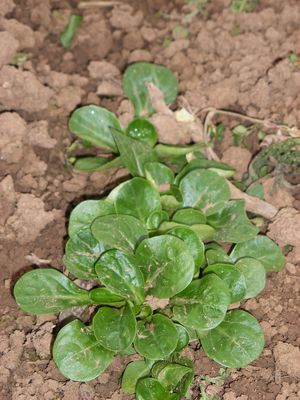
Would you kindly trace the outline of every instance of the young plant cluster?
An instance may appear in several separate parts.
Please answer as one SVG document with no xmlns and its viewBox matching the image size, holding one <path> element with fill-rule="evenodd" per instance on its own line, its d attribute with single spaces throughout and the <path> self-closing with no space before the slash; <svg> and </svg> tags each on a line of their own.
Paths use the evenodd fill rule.
<svg viewBox="0 0 300 400">
<path fill-rule="evenodd" d="M 83 201 L 75 207 L 70 216 L 64 262 L 69 272 L 78 279 L 79 286 L 61 272 L 51 268 L 37 269 L 27 273 L 15 284 L 14 293 L 17 302 L 22 309 L 31 314 L 56 313 L 68 308 L 90 305 L 93 316 L 88 327 L 77 318 L 64 326 L 57 334 L 53 347 L 53 358 L 60 371 L 69 379 L 77 381 L 89 381 L 100 375 L 111 363 L 116 354 L 127 355 L 138 353 L 141 358 L 128 364 L 122 376 L 122 388 L 125 393 L 136 394 L 137 400 L 152 400 L 181 399 L 186 395 L 194 375 L 193 361 L 179 354 L 190 342 L 197 339 L 208 356 L 223 366 L 233 368 L 243 367 L 258 357 L 264 347 L 264 337 L 258 321 L 249 313 L 239 309 L 231 309 L 231 305 L 255 296 L 264 290 L 266 271 L 276 271 L 283 266 L 284 258 L 276 244 L 266 237 L 259 235 L 257 229 L 248 218 L 242 200 L 230 200 L 230 191 L 224 176 L 232 175 L 232 170 L 223 164 L 204 159 L 198 144 L 186 147 L 164 146 L 157 143 L 157 134 L 153 125 L 145 117 L 154 112 L 144 82 L 152 82 L 164 93 L 166 102 L 171 103 L 177 94 L 177 83 L 170 71 L 162 67 L 140 62 L 127 68 L 124 79 L 124 93 L 133 101 L 137 117 L 124 131 L 115 115 L 102 108 L 94 106 L 81 107 L 71 115 L 70 129 L 84 140 L 117 155 L 110 158 L 98 157 L 78 160 L 75 165 L 91 170 L 111 166 L 125 166 L 133 177 L 114 188 L 105 199 Z M 93 281 L 92 290 L 84 290 L 80 285 L 80 281 Z M 193 160 L 187 161 L 186 153 L 193 154 Z"/>
</svg>

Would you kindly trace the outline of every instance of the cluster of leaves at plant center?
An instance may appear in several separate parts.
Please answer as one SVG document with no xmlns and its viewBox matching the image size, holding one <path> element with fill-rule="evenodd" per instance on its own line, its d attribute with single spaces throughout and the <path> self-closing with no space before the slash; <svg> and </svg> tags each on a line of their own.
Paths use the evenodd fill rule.
<svg viewBox="0 0 300 400">
<path fill-rule="evenodd" d="M 77 381 L 86 381 L 96 378 L 110 365 L 116 354 L 126 355 L 136 353 L 140 354 L 140 360 L 129 363 L 122 376 L 122 388 L 125 393 L 135 393 L 138 400 L 182 399 L 187 392 L 193 378 L 194 371 L 193 362 L 179 354 L 191 340 L 199 340 L 207 355 L 225 367 L 240 368 L 260 356 L 264 343 L 263 333 L 257 320 L 244 310 L 229 310 L 231 304 L 256 296 L 264 289 L 266 272 L 279 270 L 285 261 L 277 245 L 266 237 L 260 235 L 246 214 L 243 201 L 230 199 L 230 192 L 225 176 L 232 174 L 232 170 L 223 164 L 207 160 L 192 145 L 190 149 L 156 145 L 156 131 L 146 119 L 134 121 L 134 129 L 123 130 L 115 116 L 107 111 L 92 107 L 78 109 L 71 117 L 70 126 L 91 143 L 114 150 L 119 156 L 114 160 L 127 168 L 133 177 L 112 190 L 106 198 L 83 201 L 75 207 L 70 216 L 64 262 L 69 272 L 78 279 L 93 282 L 93 289 L 85 290 L 59 271 L 50 268 L 34 270 L 23 275 L 14 288 L 15 299 L 21 308 L 31 314 L 47 314 L 78 306 L 93 307 L 95 312 L 88 326 L 77 320 L 68 323 L 58 333 L 53 344 L 53 358 L 60 371 L 68 378 Z M 127 81 L 126 95 L 132 99 L 137 115 L 151 114 L 152 110 L 147 93 L 137 79 Z M 160 87 L 169 102 L 173 99 L 166 88 L 156 65 L 149 76 L 147 67 L 141 70 L 134 64 L 131 71 L 146 75 Z M 221 245 L 224 241 L 233 245 L 228 253 Z M 187 152 L 192 153 L 194 157 L 186 157 Z M 98 117 L 93 120 L 93 111 Z"/>
</svg>

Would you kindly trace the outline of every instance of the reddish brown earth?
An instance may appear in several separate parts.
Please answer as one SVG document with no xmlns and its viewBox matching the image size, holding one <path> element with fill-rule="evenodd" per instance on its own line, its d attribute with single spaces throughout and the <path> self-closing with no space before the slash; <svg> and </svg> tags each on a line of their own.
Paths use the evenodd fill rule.
<svg viewBox="0 0 300 400">
<path fill-rule="evenodd" d="M 268 118 L 300 127 L 300 68 L 291 65 L 288 59 L 290 51 L 300 55 L 300 5 L 298 0 L 261 0 L 253 13 L 233 15 L 229 10 L 229 0 L 210 1 L 206 16 L 199 14 L 188 26 L 188 38 L 181 37 L 178 28 L 187 9 L 184 0 L 165 0 L 129 1 L 119 8 L 89 8 L 83 12 L 84 19 L 70 50 L 64 50 L 59 43 L 59 34 L 63 29 L 71 12 L 77 12 L 77 1 L 0 0 L 0 200 L 1 204 L 0 227 L 0 293 L 1 297 L 0 344 L 0 398 L 4 400 L 63 400 L 126 399 L 119 391 L 119 377 L 127 360 L 117 359 L 101 377 L 89 383 L 69 382 L 59 373 L 51 359 L 50 349 L 57 316 L 35 317 L 26 315 L 17 308 L 11 295 L 11 289 L 19 276 L 34 265 L 45 262 L 61 270 L 67 219 L 72 207 L 85 197 L 100 196 L 123 176 L 122 170 L 86 175 L 74 173 L 67 164 L 66 150 L 74 139 L 67 130 L 68 114 L 79 105 L 92 103 L 107 107 L 125 119 L 129 109 L 128 102 L 122 99 L 120 80 L 121 74 L 127 64 L 136 61 L 153 61 L 171 67 L 179 79 L 182 98 L 195 111 L 209 106 L 225 108 L 262 118 Z M 299 202 L 284 187 L 274 194 L 269 179 L 264 185 L 270 191 L 268 200 L 280 208 L 291 207 L 281 211 L 281 218 L 271 224 L 269 234 L 283 245 L 291 244 L 295 247 L 287 256 L 286 268 L 276 274 L 270 274 L 266 289 L 259 297 L 245 302 L 242 307 L 250 311 L 260 320 L 266 335 L 266 347 L 260 359 L 243 369 L 229 371 L 226 379 L 218 384 L 210 384 L 202 375 L 215 376 L 219 374 L 219 366 L 207 359 L 197 347 L 187 350 L 196 363 L 196 377 L 191 395 L 192 399 L 257 400 L 296 400 L 300 398 L 299 305 L 299 267 L 300 261 L 299 216 L 293 207 L 299 208 Z M 232 154 L 232 137 L 227 135 L 217 149 L 226 161 L 237 165 L 239 174 L 248 167 Z M 16 52 L 29 52 L 32 56 L 18 69 L 12 62 Z M 284 236 L 287 218 L 293 226 L 294 235 Z M 243 148 L 244 160 L 252 156 Z M 257 151 L 254 142 L 250 150 Z M 225 121 L 232 125 L 237 121 Z M 206 391 L 206 397 L 200 393 Z"/>
</svg>

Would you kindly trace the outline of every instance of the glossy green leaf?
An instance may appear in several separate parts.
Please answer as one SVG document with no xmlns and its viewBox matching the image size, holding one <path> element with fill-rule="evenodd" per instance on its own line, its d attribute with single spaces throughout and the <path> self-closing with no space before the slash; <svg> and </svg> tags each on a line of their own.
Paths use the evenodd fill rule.
<svg viewBox="0 0 300 400">
<path fill-rule="evenodd" d="M 230 293 L 226 284 L 217 276 L 213 274 L 210 274 L 200 279 L 193 281 L 187 288 L 172 299 L 173 311 L 173 319 L 190 328 L 198 330 L 208 330 L 217 326 L 225 317 L 227 308 L 230 303 Z"/>
<path fill-rule="evenodd" d="M 178 396 L 176 394 L 172 394 L 167 391 L 159 382 L 157 379 L 151 378 L 145 378 L 139 380 L 136 386 L 136 399 L 139 400 L 178 400 Z"/>
<path fill-rule="evenodd" d="M 89 142 L 98 147 L 116 152 L 118 151 L 112 133 L 112 129 L 121 132 L 122 128 L 116 116 L 111 112 L 104 108 L 93 105 L 87 105 L 79 108 L 73 112 L 69 120 L 69 128 L 71 132 L 75 134 L 80 138 Z"/>
<path fill-rule="evenodd" d="M 212 240 L 214 236 L 215 231 L 214 228 L 209 225 L 205 224 L 196 224 L 189 227 L 199 236 L 199 237 L 202 241 L 207 240 Z"/>
<path fill-rule="evenodd" d="M 133 176 L 145 176 L 144 165 L 148 162 L 157 161 L 158 158 L 154 150 L 148 145 L 144 143 L 125 135 L 114 129 L 112 133 L 119 152 L 121 156 L 122 162 L 129 171 Z"/>
<path fill-rule="evenodd" d="M 228 255 L 226 251 L 219 245 L 215 243 L 211 243 L 206 246 L 206 254 L 205 252 L 206 261 L 208 265 L 212 264 L 221 263 L 231 263 L 231 259 Z"/>
<path fill-rule="evenodd" d="M 78 287 L 68 278 L 60 272 L 54 269 L 36 269 L 25 274 L 19 279 L 14 287 L 14 296 L 18 305 L 25 311 L 29 313 L 38 315 L 43 314 L 49 314 L 56 313 L 68 308 L 90 304 L 91 304 L 91 300 L 89 299 L 88 292 Z"/>
<path fill-rule="evenodd" d="M 230 291 L 231 295 L 231 303 L 235 303 L 245 298 L 246 290 L 246 281 L 244 276 L 240 269 L 235 266 L 231 264 L 219 263 L 210 265 L 205 269 L 203 273 L 204 275 L 213 273 L 220 277 L 227 285 Z"/>
<path fill-rule="evenodd" d="M 67 25 L 65 29 L 61 34 L 60 37 L 60 41 L 62 45 L 64 48 L 68 48 L 71 46 L 73 38 L 77 29 L 81 25 L 82 21 L 82 16 L 78 15 L 71 14 Z"/>
<path fill-rule="evenodd" d="M 137 177 L 127 181 L 119 185 L 113 190 L 112 190 L 107 199 L 113 203 L 115 207 L 116 213 L 130 215 L 137 218 L 145 224 L 150 215 L 154 212 L 160 212 L 161 210 L 160 196 L 158 192 L 146 179 Z"/>
<path fill-rule="evenodd" d="M 185 398 L 189 389 L 189 388 L 193 381 L 194 377 L 194 364 L 189 358 L 183 357 L 175 357 L 173 361 L 177 364 L 184 366 L 188 368 L 189 368 L 189 372 L 186 373 L 178 383 L 174 391 L 179 394 L 178 395 L 179 399 Z"/>
<path fill-rule="evenodd" d="M 142 321 L 138 322 L 137 334 L 135 338 L 134 345 L 138 353 L 147 359 L 156 360 L 162 359 L 169 356 L 175 350 L 179 337 L 176 327 L 172 321 L 167 317 L 160 314 L 155 314 L 150 321 L 145 323 Z"/>
<path fill-rule="evenodd" d="M 102 307 L 98 310 L 93 319 L 93 331 L 99 343 L 104 347 L 115 352 L 122 351 L 129 347 L 133 341 L 136 333 L 136 320 L 131 308 L 128 303 L 126 306 L 120 309 L 109 307 Z"/>
<path fill-rule="evenodd" d="M 157 187 L 160 187 L 160 185 L 168 184 L 172 184 L 174 180 L 174 174 L 172 170 L 170 168 L 163 164 L 158 162 L 148 162 L 150 163 L 146 163 L 144 167 L 145 171 L 145 176 L 151 183 Z"/>
<path fill-rule="evenodd" d="M 201 343 L 206 354 L 220 364 L 226 367 L 233 368 L 241 368 L 258 358 L 264 347 L 264 338 L 262 330 L 257 320 L 247 312 L 240 310 L 234 310 L 227 313 L 225 320 L 218 326 L 214 329 L 207 332 L 203 332 L 199 333 Z"/>
<path fill-rule="evenodd" d="M 159 144 L 155 146 L 155 151 L 158 157 L 160 162 L 164 163 L 170 167 L 177 172 L 181 171 L 181 170 L 187 163 L 187 157 L 186 159 L 187 154 L 193 155 L 198 152 L 204 149 L 205 145 L 202 143 L 198 143 L 188 146 L 175 146 L 169 145 Z"/>
<path fill-rule="evenodd" d="M 80 381 L 85 382 L 94 379 L 98 376 L 109 366 L 113 359 L 114 353 L 102 347 L 97 341 L 90 328 L 86 327 L 81 321 L 75 320 L 63 327 L 59 332 L 55 340 L 53 348 L 53 357 L 55 362 L 61 373 L 69 379 L 76 381 Z"/>
<path fill-rule="evenodd" d="M 143 118 L 136 118 L 130 122 L 126 130 L 126 134 L 131 137 L 131 138 L 142 142 L 152 147 L 157 143 L 158 137 L 155 126 L 148 120 Z"/>
<path fill-rule="evenodd" d="M 176 227 L 168 231 L 168 235 L 172 235 L 179 238 L 185 242 L 194 260 L 195 266 L 195 272 L 199 271 L 200 267 L 204 260 L 204 245 L 197 234 L 193 230 L 188 227 Z"/>
<path fill-rule="evenodd" d="M 254 297 L 260 293 L 265 287 L 266 273 L 265 269 L 262 263 L 256 259 L 252 258 L 245 257 L 238 260 L 235 265 L 243 274 L 245 278 L 246 284 L 246 292 L 244 298 L 246 299 Z"/>
<path fill-rule="evenodd" d="M 105 287 L 98 287 L 100 288 L 96 288 L 92 289 L 89 293 L 89 296 L 93 303 L 95 303 L 101 305 L 109 305 L 114 306 L 116 307 L 125 305 L 125 301 L 123 297 L 115 294 Z"/>
<path fill-rule="evenodd" d="M 190 171 L 181 181 L 179 186 L 183 197 L 183 207 L 193 207 L 198 208 L 207 215 L 211 215 L 223 207 L 230 197 L 230 192 L 229 187 L 225 179 L 219 176 L 214 172 L 201 169 Z"/>
<path fill-rule="evenodd" d="M 205 224 L 206 222 L 206 218 L 204 214 L 199 210 L 192 208 L 187 207 L 189 208 L 185 208 L 177 210 L 172 217 L 172 221 L 188 225 L 201 224 Z"/>
<path fill-rule="evenodd" d="M 121 157 L 113 157 L 115 158 L 107 157 L 81 157 L 76 159 L 76 161 L 74 165 L 74 169 L 78 171 L 89 172 L 100 171 L 104 171 L 110 169 L 123 167 L 123 165 Z"/>
<path fill-rule="evenodd" d="M 189 249 L 185 243 L 180 239 L 174 236 L 168 235 L 162 235 L 143 240 L 137 249 L 136 254 L 140 261 L 141 267 L 145 280 L 145 288 L 146 292 L 153 295 L 158 298 L 168 298 L 173 296 L 183 290 L 192 280 L 194 272 L 194 262 Z"/>
<path fill-rule="evenodd" d="M 135 256 L 118 250 L 112 249 L 103 254 L 97 262 L 95 266 L 95 269 L 100 281 L 110 290 L 114 293 L 137 304 L 141 304 L 145 298 L 144 287 L 144 279 L 138 262 Z"/>
<path fill-rule="evenodd" d="M 214 238 L 216 240 L 234 243 L 239 243 L 250 239 L 257 235 L 258 231 L 257 227 L 252 224 L 248 218 L 245 209 L 245 204 L 244 200 L 231 200 L 225 204 L 223 208 L 216 213 L 207 217 L 207 223 L 214 227 L 215 231 Z"/>
<path fill-rule="evenodd" d="M 185 348 L 188 345 L 190 338 L 189 334 L 186 328 L 183 326 L 179 324 L 175 324 L 176 328 L 178 332 L 179 337 L 176 348 L 175 347 L 175 352 L 179 352 Z"/>
<path fill-rule="evenodd" d="M 115 213 L 114 206 L 113 204 L 105 200 L 87 200 L 78 204 L 72 211 L 70 215 L 68 229 L 68 233 L 70 237 L 74 236 L 76 233 L 84 228 L 89 227 L 94 220 L 97 217 Z"/>
<path fill-rule="evenodd" d="M 180 382 L 184 377 L 187 374 L 192 372 L 191 368 L 184 366 L 180 364 L 172 363 L 173 364 L 170 363 L 161 370 L 157 377 L 158 381 L 162 384 L 164 388 L 170 392 L 176 392 L 176 389 Z"/>
<path fill-rule="evenodd" d="M 148 236 L 148 234 L 142 223 L 137 219 L 128 215 L 111 214 L 106 216 L 96 218 L 92 224 L 91 228 L 93 236 L 100 242 L 110 248 L 114 248 L 125 251 L 133 251 L 138 243 L 144 238 Z"/>
<path fill-rule="evenodd" d="M 125 95 L 130 99 L 134 106 L 136 116 L 148 116 L 154 113 L 152 105 L 146 84 L 151 82 L 153 84 L 163 93 L 166 104 L 171 104 L 176 98 L 178 90 L 178 83 L 176 78 L 168 68 L 161 66 L 145 62 L 139 62 L 129 66 L 126 70 L 123 76 L 123 90 Z"/>
<path fill-rule="evenodd" d="M 184 176 L 185 176 L 191 171 L 199 169 L 204 169 L 212 171 L 222 177 L 229 177 L 233 175 L 235 171 L 234 168 L 233 168 L 226 164 L 212 160 L 208 160 L 204 158 L 196 158 L 198 159 L 191 160 L 180 172 L 176 177 L 175 182 L 178 185 L 181 180 Z"/>
<path fill-rule="evenodd" d="M 97 241 L 92 234 L 90 227 L 86 227 L 79 231 L 69 239 L 66 245 L 65 250 L 65 254 L 63 259 L 64 263 L 68 269 L 68 271 L 78 278 L 83 280 L 96 279 L 97 277 L 94 265 L 106 248 L 102 243 Z"/>
<path fill-rule="evenodd" d="M 182 205 L 182 197 L 180 192 L 177 187 L 172 186 L 169 190 L 161 194 L 161 204 L 163 209 L 171 215 L 176 209 L 181 207 Z"/>
<path fill-rule="evenodd" d="M 150 369 L 146 363 L 145 361 L 136 360 L 128 364 L 122 376 L 122 383 L 121 387 L 123 392 L 126 394 L 131 394 L 135 393 L 135 391 L 136 385 L 139 379 L 149 375 L 150 371 Z"/>
<path fill-rule="evenodd" d="M 234 262 L 241 258 L 247 257 L 254 258 L 260 261 L 264 266 L 267 271 L 277 271 L 281 269 L 284 265 L 285 259 L 279 247 L 270 239 L 268 237 L 259 235 L 259 236 L 244 242 L 236 245 L 230 255 L 233 262 Z"/>
<path fill-rule="evenodd" d="M 146 225 L 147 229 L 149 230 L 153 230 L 158 229 L 162 222 L 170 220 L 167 212 L 162 210 L 163 211 L 155 211 L 150 214 L 147 220 Z"/>
</svg>

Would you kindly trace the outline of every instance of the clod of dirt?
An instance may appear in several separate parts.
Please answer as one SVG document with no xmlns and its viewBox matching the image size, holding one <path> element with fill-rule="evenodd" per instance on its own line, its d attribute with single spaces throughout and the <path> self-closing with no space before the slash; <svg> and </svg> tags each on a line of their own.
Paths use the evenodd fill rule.
<svg viewBox="0 0 300 400">
<path fill-rule="evenodd" d="M 5 112 L 0 114 L 0 160 L 3 160 L 9 164 L 14 163 L 18 163 L 21 159 L 23 155 L 23 146 L 22 142 L 24 137 L 26 134 L 26 123 L 17 113 L 9 112 Z"/>
<path fill-rule="evenodd" d="M 73 46 L 75 55 L 77 54 L 87 61 L 90 60 L 99 60 L 104 59 L 111 49 L 113 45 L 112 35 L 107 23 L 103 20 L 99 14 L 95 14 L 93 15 L 87 15 L 83 18 L 83 22 L 75 37 L 73 41 Z"/>
<path fill-rule="evenodd" d="M 12 62 L 15 55 L 19 47 L 19 41 L 12 35 L 8 32 L 4 31 L 5 32 L 0 32 L 0 68 L 6 64 L 8 64 Z"/>
<path fill-rule="evenodd" d="M 12 216 L 8 218 L 5 229 L 0 231 L 0 237 L 13 240 L 16 239 L 21 244 L 25 244 L 33 241 L 38 237 L 40 233 L 46 226 L 57 218 L 62 217 L 62 212 L 58 210 L 54 210 L 46 212 L 44 209 L 44 202 L 40 199 L 30 194 L 21 194 L 18 200 L 16 210 Z"/>
<path fill-rule="evenodd" d="M 32 123 L 28 125 L 28 129 L 29 139 L 31 145 L 36 146 L 47 149 L 51 149 L 51 148 L 55 147 L 56 143 L 57 143 L 56 139 L 50 137 L 48 131 L 48 121 L 43 120 L 41 121 L 37 121 Z"/>
<path fill-rule="evenodd" d="M 151 117 L 151 121 L 156 128 L 159 138 L 159 142 L 166 144 L 171 144 L 175 145 L 182 144 L 188 144 L 191 140 L 191 136 L 188 136 L 183 128 L 184 124 L 177 122 L 173 114 L 169 115 L 161 113 L 156 113 Z"/>
<path fill-rule="evenodd" d="M 294 246 L 300 246 L 300 212 L 296 209 L 289 207 L 281 209 L 275 217 L 273 221 L 269 226 L 268 236 L 280 245 L 284 245 L 288 244 Z"/>
<path fill-rule="evenodd" d="M 221 161 L 226 164 L 230 165 L 232 167 L 236 170 L 234 177 L 235 179 L 240 180 L 245 172 L 247 172 L 248 166 L 251 160 L 252 156 L 251 152 L 248 150 L 244 148 L 235 146 L 232 146 L 227 149 L 223 154 Z"/>
<path fill-rule="evenodd" d="M 34 177 L 39 176 L 43 176 L 45 173 L 48 167 L 46 163 L 39 158 L 31 148 L 29 148 L 26 153 L 26 157 L 24 161 L 24 164 L 22 169 L 22 173 L 29 175 L 31 175 Z"/>
<path fill-rule="evenodd" d="M 84 174 L 75 174 L 72 179 L 63 182 L 63 189 L 67 191 L 68 192 L 77 192 L 83 189 L 87 183 L 88 175 Z"/>
<path fill-rule="evenodd" d="M 42 85 L 33 73 L 26 71 L 22 71 L 10 66 L 4 66 L 0 71 L 0 106 L 2 110 L 21 110 L 29 112 L 36 112 L 44 110 L 48 107 L 48 103 L 53 93 L 52 90 Z"/>
<path fill-rule="evenodd" d="M 41 328 L 37 331 L 35 331 L 32 335 L 32 343 L 35 349 L 38 356 L 42 359 L 49 359 L 51 356 L 51 345 L 53 337 L 52 332 L 54 325 L 50 322 L 48 322 L 41 326 Z"/>
<path fill-rule="evenodd" d="M 112 14 L 110 20 L 111 25 L 115 28 L 123 30 L 126 32 L 129 32 L 135 30 L 140 26 L 142 22 L 144 17 L 143 12 L 139 10 L 134 14 L 133 8 L 129 5 L 124 4 L 117 8 L 113 8 Z"/>
<path fill-rule="evenodd" d="M 35 44 L 35 38 L 33 30 L 28 26 L 14 19 L 3 19 L 0 23 L 0 28 L 9 32 L 14 38 L 18 40 L 19 44 L 19 48 L 17 49 L 21 50 L 30 48 L 34 48 Z"/>
<path fill-rule="evenodd" d="M 83 89 L 79 87 L 73 86 L 69 86 L 62 89 L 61 90 L 58 95 L 55 96 L 55 100 L 57 105 L 62 108 L 68 113 L 75 109 L 77 105 L 81 103 L 81 99 L 84 93 Z"/>
<path fill-rule="evenodd" d="M 1 0 L 0 15 L 2 17 L 11 12 L 12 12 L 15 7 L 15 3 L 11 0 Z"/>
<path fill-rule="evenodd" d="M 277 208 L 279 209 L 285 207 L 290 207 L 293 205 L 294 199 L 291 193 L 283 186 L 279 184 L 276 184 L 275 179 L 274 177 L 269 177 L 261 184 L 263 185 L 264 193 L 264 197 L 267 202 L 273 205 Z"/>
<path fill-rule="evenodd" d="M 130 64 L 136 62 L 149 62 L 153 61 L 153 57 L 151 53 L 149 51 L 141 49 L 137 49 L 139 50 L 133 50 L 135 51 L 131 52 L 128 58 L 128 64 Z"/>
<path fill-rule="evenodd" d="M 0 225 L 4 225 L 8 217 L 13 214 L 15 206 L 16 196 L 12 177 L 8 174 L 0 183 L 0 202 L 1 206 L 0 221 Z"/>
<path fill-rule="evenodd" d="M 9 350 L 1 359 L 1 366 L 5 367 L 9 369 L 15 369 L 18 365 L 23 352 L 23 344 L 25 340 L 25 336 L 24 332 L 16 330 L 11 334 L 10 339 L 10 346 Z"/>
<path fill-rule="evenodd" d="M 285 372 L 289 375 L 295 378 L 300 378 L 300 349 L 288 343 L 278 342 L 273 351 L 275 359 L 277 369 L 283 372 Z"/>
<path fill-rule="evenodd" d="M 63 388 L 64 395 L 63 399 L 66 400 L 72 400 L 80 398 L 79 395 L 79 382 L 73 382 L 69 381 L 71 382 L 67 382 Z"/>
<path fill-rule="evenodd" d="M 113 64 L 105 61 L 91 61 L 88 66 L 88 68 L 89 74 L 91 78 L 105 80 L 109 80 L 117 78 L 120 78 L 120 72 L 118 68 Z"/>
<path fill-rule="evenodd" d="M 104 81 L 100 83 L 97 88 L 97 95 L 102 96 L 108 97 L 121 96 L 123 95 L 123 91 L 120 82 L 114 82 Z"/>
</svg>

